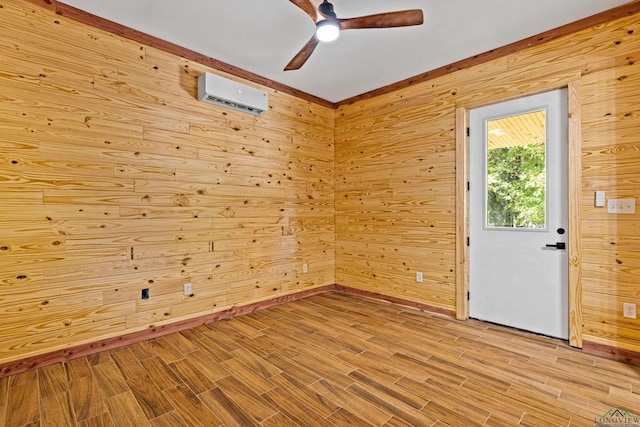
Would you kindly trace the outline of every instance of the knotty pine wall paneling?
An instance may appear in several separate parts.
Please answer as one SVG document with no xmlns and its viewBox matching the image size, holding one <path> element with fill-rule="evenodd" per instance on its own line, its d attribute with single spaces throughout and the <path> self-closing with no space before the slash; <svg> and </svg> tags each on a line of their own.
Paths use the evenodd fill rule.
<svg viewBox="0 0 640 427">
<path fill-rule="evenodd" d="M 467 109 L 574 84 L 580 85 L 581 133 L 580 230 L 581 269 L 579 279 L 583 340 L 592 349 L 601 345 L 640 353 L 640 320 L 622 318 L 622 302 L 640 303 L 640 211 L 633 215 L 614 215 L 594 206 L 594 191 L 605 190 L 608 198 L 639 198 L 640 188 L 640 16 L 634 14 L 469 68 L 386 94 L 341 105 L 336 114 L 336 283 L 410 300 L 454 313 L 456 309 L 456 217 L 455 213 L 456 157 L 456 108 Z M 415 274 L 423 271 L 424 283 L 416 283 Z"/>
<path fill-rule="evenodd" d="M 334 283 L 334 111 L 269 89 L 269 111 L 258 118 L 196 101 L 196 78 L 209 68 L 73 21 L 19 0 L 0 1 L 0 277 L 0 363 L 108 338 Z M 193 283 L 193 297 L 183 296 L 183 283 Z M 150 299 L 141 300 L 141 289 L 150 289 Z M 309 265 L 308 273 L 302 274 L 303 262 Z"/>
</svg>

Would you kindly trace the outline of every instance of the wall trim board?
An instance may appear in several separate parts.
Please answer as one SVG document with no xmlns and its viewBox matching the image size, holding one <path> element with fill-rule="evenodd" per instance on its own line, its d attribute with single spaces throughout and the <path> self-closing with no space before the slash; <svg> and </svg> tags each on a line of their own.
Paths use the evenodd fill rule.
<svg viewBox="0 0 640 427">
<path fill-rule="evenodd" d="M 56 0 L 25 0 L 25 1 L 50 10 L 58 14 L 100 29 L 181 57 L 252 82 L 320 105 L 335 109 L 361 100 L 368 99 L 402 89 L 500 58 L 516 52 L 540 45 L 555 39 L 620 18 L 640 13 L 640 0 L 634 0 L 628 3 L 516 42 L 456 62 L 362 94 L 334 103 L 291 87 L 185 48 L 97 16 L 65 4 Z"/>
<path fill-rule="evenodd" d="M 336 289 L 333 284 L 324 286 L 249 304 L 230 308 L 222 311 L 159 326 L 152 326 L 147 329 L 72 347 L 38 355 L 15 361 L 0 364 L 0 378 L 1 378 L 58 363 L 144 341 L 214 322 L 228 319 L 286 303 L 302 299 L 311 296 L 328 292 Z"/>
<path fill-rule="evenodd" d="M 569 344 L 574 347 L 582 348 L 583 344 L 582 281 L 582 257 L 581 253 L 582 243 L 581 217 L 582 165 L 582 148 L 581 141 L 582 123 L 580 80 L 576 80 L 568 83 L 568 195 L 569 200 L 568 207 L 569 221 L 568 274 L 569 332 Z"/>
<path fill-rule="evenodd" d="M 469 289 L 469 271 L 468 267 L 469 255 L 467 240 L 469 233 L 468 229 L 469 207 L 469 177 L 468 138 L 467 133 L 468 125 L 468 109 L 464 107 L 457 107 L 456 112 L 456 224 L 456 257 L 455 261 L 456 289 L 456 318 L 460 320 L 468 319 L 469 315 L 468 293 Z"/>
<path fill-rule="evenodd" d="M 455 319 L 455 311 L 449 310 L 434 306 L 393 296 L 368 291 L 336 284 L 335 287 L 336 291 L 351 295 L 364 297 L 374 299 L 381 300 L 427 312 L 442 314 Z"/>
<path fill-rule="evenodd" d="M 623 349 L 613 346 L 592 342 L 585 340 L 583 342 L 582 350 L 586 353 L 601 356 L 607 359 L 611 359 L 628 363 L 633 365 L 640 366 L 640 353 L 635 351 Z"/>
</svg>

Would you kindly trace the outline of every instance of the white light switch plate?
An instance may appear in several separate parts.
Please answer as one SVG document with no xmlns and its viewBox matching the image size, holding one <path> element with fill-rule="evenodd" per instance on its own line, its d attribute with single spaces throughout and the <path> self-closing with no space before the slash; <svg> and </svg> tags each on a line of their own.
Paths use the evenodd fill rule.
<svg viewBox="0 0 640 427">
<path fill-rule="evenodd" d="M 613 214 L 635 214 L 635 199 L 609 199 L 607 206 L 607 212 Z"/>
<path fill-rule="evenodd" d="M 595 194 L 595 207 L 604 207 L 605 205 L 605 192 L 603 191 L 596 191 Z"/>
</svg>

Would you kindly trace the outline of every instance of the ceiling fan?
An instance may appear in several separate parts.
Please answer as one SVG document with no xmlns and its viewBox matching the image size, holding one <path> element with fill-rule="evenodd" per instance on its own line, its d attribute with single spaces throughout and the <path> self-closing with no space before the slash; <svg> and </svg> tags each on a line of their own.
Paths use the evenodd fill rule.
<svg viewBox="0 0 640 427">
<path fill-rule="evenodd" d="M 423 13 L 421 9 L 416 9 L 384 13 L 344 19 L 337 18 L 332 5 L 328 0 L 324 0 L 317 10 L 310 0 L 289 0 L 310 16 L 316 24 L 316 31 L 312 37 L 284 68 L 285 71 L 294 70 L 301 68 L 313 52 L 320 41 L 331 41 L 337 38 L 341 30 L 372 28 L 385 28 L 421 25 L 423 21 Z"/>
</svg>

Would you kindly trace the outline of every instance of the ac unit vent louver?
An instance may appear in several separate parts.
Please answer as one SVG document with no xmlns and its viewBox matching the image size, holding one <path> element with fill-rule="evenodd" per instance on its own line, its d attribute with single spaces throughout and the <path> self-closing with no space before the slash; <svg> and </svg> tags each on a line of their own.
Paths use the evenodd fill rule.
<svg viewBox="0 0 640 427">
<path fill-rule="evenodd" d="M 264 113 L 268 108 L 268 94 L 253 87 L 236 82 L 211 73 L 205 73 L 198 77 L 198 100 L 205 102 L 258 116 Z"/>
</svg>

